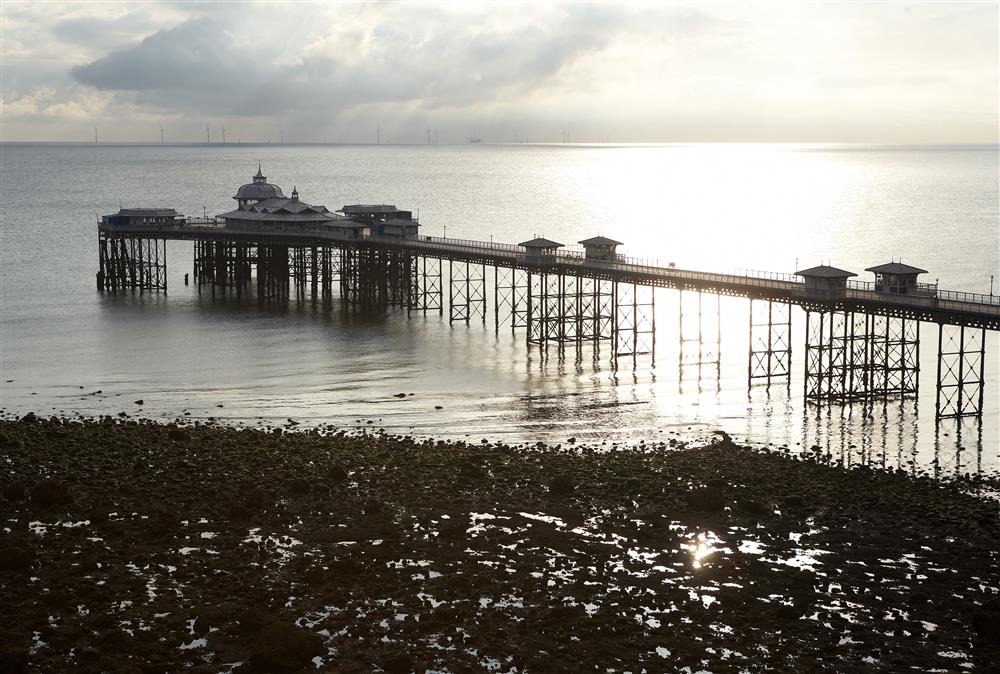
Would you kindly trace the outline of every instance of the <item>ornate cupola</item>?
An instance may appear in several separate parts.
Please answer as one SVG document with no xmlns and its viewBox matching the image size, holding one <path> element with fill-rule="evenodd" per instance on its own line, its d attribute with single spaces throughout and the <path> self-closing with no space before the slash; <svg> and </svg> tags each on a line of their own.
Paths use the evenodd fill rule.
<svg viewBox="0 0 1000 674">
<path fill-rule="evenodd" d="M 233 198 L 237 200 L 239 209 L 243 209 L 249 205 L 265 199 L 274 198 L 285 198 L 279 186 L 268 183 L 259 163 L 258 171 L 252 178 L 252 183 L 241 185 L 237 193 Z"/>
</svg>

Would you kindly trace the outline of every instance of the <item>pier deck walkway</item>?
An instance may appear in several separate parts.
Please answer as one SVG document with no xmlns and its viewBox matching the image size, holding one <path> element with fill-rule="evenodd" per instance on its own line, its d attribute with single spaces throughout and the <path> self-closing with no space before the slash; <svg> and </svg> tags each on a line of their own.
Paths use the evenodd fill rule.
<svg viewBox="0 0 1000 674">
<path fill-rule="evenodd" d="M 181 224 L 117 227 L 100 224 L 100 231 L 115 236 L 144 239 L 225 241 L 306 247 L 371 248 L 403 252 L 425 257 L 526 270 L 530 272 L 565 274 L 646 286 L 702 291 L 748 298 L 785 302 L 816 310 L 842 309 L 881 313 L 891 316 L 937 323 L 1000 330 L 1000 296 L 942 290 L 932 286 L 918 294 L 900 294 L 877 291 L 872 283 L 849 281 L 845 290 L 820 290 L 808 288 L 797 275 L 769 272 L 718 273 L 677 268 L 667 263 L 621 256 L 609 261 L 586 259 L 582 251 L 562 250 L 551 256 L 531 256 L 523 246 L 503 243 L 424 236 L 409 238 L 382 236 L 347 238 L 319 225 L 304 224 L 284 229 L 225 226 L 221 220 L 192 218 Z"/>
</svg>

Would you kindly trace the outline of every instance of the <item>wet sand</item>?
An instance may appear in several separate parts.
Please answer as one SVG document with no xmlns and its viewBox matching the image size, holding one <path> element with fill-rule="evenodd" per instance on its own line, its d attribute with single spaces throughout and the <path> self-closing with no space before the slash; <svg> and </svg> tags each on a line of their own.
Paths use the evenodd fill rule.
<svg viewBox="0 0 1000 674">
<path fill-rule="evenodd" d="M 998 671 L 1000 658 L 1000 507 L 985 483 L 969 480 L 945 483 L 922 476 L 839 466 L 736 446 L 723 436 L 710 446 L 686 447 L 677 440 L 626 449 L 452 444 L 378 435 L 226 429 L 103 420 L 84 423 L 31 419 L 0 421 L 0 512 L 0 671 L 229 671 L 446 672 L 713 671 Z"/>
</svg>

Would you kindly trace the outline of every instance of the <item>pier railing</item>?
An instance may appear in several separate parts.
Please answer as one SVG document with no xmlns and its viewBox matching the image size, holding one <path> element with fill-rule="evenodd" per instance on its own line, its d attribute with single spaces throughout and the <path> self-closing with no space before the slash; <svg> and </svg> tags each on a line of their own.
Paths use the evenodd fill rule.
<svg viewBox="0 0 1000 674">
<path fill-rule="evenodd" d="M 523 246 L 475 240 L 421 236 L 414 239 L 406 239 L 406 244 L 422 248 L 421 243 L 480 254 L 485 253 L 500 257 L 513 257 L 525 263 L 546 262 L 582 267 L 687 279 L 723 285 L 748 286 L 792 291 L 796 296 L 824 300 L 848 299 L 895 303 L 916 307 L 929 307 L 959 309 L 968 309 L 970 304 L 989 313 L 1000 313 L 1000 296 L 939 289 L 936 284 L 918 284 L 915 294 L 895 293 L 878 290 L 873 282 L 849 281 L 844 291 L 834 290 L 829 291 L 806 289 L 800 277 L 793 274 L 755 270 L 744 270 L 731 274 L 695 271 L 676 267 L 672 262 L 619 255 L 609 261 L 586 259 L 584 251 L 564 249 L 547 258 L 530 258 Z"/>
<path fill-rule="evenodd" d="M 918 284 L 913 294 L 889 292 L 877 289 L 873 282 L 849 281 L 844 290 L 826 290 L 806 289 L 799 277 L 793 274 L 754 270 L 741 270 L 736 273 L 705 272 L 679 268 L 674 263 L 655 259 L 617 255 L 611 260 L 588 259 L 582 250 L 562 249 L 550 256 L 532 256 L 523 246 L 498 242 L 428 236 L 407 238 L 380 236 L 358 237 L 325 224 L 302 223 L 291 226 L 257 225 L 227 226 L 224 221 L 213 218 L 189 218 L 182 224 L 151 224 L 138 227 L 100 225 L 103 230 L 125 233 L 139 233 L 147 230 L 161 234 L 174 233 L 182 234 L 210 230 L 282 240 L 317 239 L 335 242 L 382 244 L 431 253 L 461 253 L 530 265 L 559 265 L 599 272 L 616 272 L 675 280 L 679 284 L 697 282 L 724 287 L 774 288 L 786 295 L 810 300 L 833 301 L 846 299 L 905 305 L 914 307 L 983 312 L 989 314 L 1000 314 L 1000 296 L 939 289 L 936 284 Z"/>
</svg>

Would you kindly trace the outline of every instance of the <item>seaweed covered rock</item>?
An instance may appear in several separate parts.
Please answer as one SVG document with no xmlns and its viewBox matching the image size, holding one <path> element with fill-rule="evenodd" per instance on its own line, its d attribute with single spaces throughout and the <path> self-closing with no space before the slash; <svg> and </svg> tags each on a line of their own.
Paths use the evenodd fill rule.
<svg viewBox="0 0 1000 674">
<path fill-rule="evenodd" d="M 549 481 L 548 490 L 551 495 L 556 496 L 567 496 L 573 494 L 576 487 L 573 479 L 568 475 L 564 474 L 560 474 L 555 476 Z"/>
<path fill-rule="evenodd" d="M 68 505 L 72 503 L 72 498 L 67 487 L 63 482 L 52 479 L 43 479 L 34 486 L 31 491 L 31 499 L 32 503 L 44 508 L 48 508 Z"/>
<path fill-rule="evenodd" d="M 717 487 L 711 486 L 692 490 L 687 495 L 687 503 L 689 507 L 697 511 L 710 512 L 720 512 L 724 510 L 726 503 L 722 490 Z"/>
<path fill-rule="evenodd" d="M 272 622 L 264 627 L 256 637 L 251 657 L 251 666 L 253 671 L 262 672 L 289 672 L 300 671 L 310 666 L 313 658 L 326 654 L 322 638 L 311 632 L 283 622 Z"/>
</svg>

